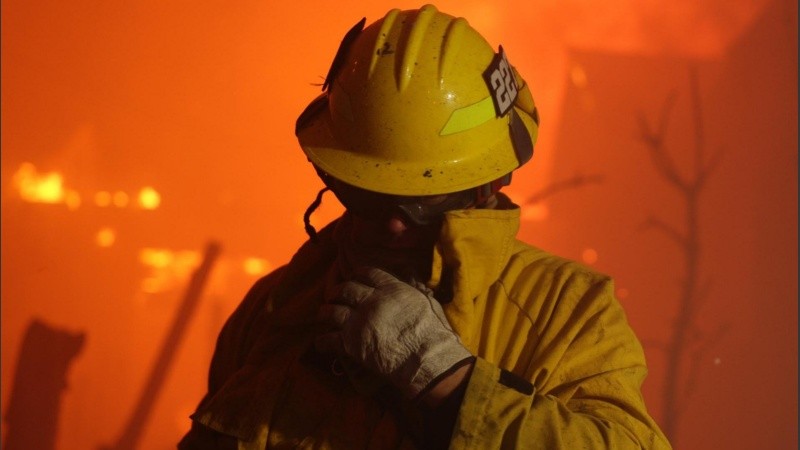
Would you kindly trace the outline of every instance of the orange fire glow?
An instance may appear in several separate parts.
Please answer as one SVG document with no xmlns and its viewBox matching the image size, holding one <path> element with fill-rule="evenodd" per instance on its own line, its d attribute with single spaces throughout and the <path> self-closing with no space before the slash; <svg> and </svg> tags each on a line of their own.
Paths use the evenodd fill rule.
<svg viewBox="0 0 800 450">
<path fill-rule="evenodd" d="M 581 88 L 586 88 L 588 84 L 587 76 L 584 69 L 579 65 L 574 65 L 570 71 L 570 78 L 572 82 L 576 87 Z"/>
<path fill-rule="evenodd" d="M 144 209 L 152 210 L 158 208 L 161 202 L 161 197 L 159 193 L 153 188 L 148 186 L 140 190 L 138 198 L 139 205 Z"/>
<path fill-rule="evenodd" d="M 114 193 L 112 200 L 114 205 L 120 208 L 123 208 L 127 206 L 129 202 L 129 196 L 125 192 L 119 191 Z"/>
<path fill-rule="evenodd" d="M 139 261 L 144 265 L 150 268 L 150 275 L 143 280 L 142 290 L 147 293 L 154 293 L 163 292 L 184 284 L 193 270 L 200 264 L 201 256 L 199 252 L 190 250 L 176 251 L 160 248 L 147 248 L 140 249 L 139 256 Z"/>
<path fill-rule="evenodd" d="M 79 208 L 82 202 L 80 196 L 76 191 L 68 190 L 65 194 L 64 201 L 67 206 L 70 210 L 75 210 Z"/>
<path fill-rule="evenodd" d="M 77 191 L 65 188 L 63 174 L 57 171 L 42 173 L 38 171 L 34 164 L 26 162 L 13 174 L 12 184 L 23 200 L 32 203 L 56 204 L 63 203 L 71 210 L 77 210 L 82 205 L 82 197 Z M 131 196 L 123 191 L 111 192 L 107 190 L 99 190 L 93 196 L 94 205 L 103 208 L 113 206 L 120 208 L 125 208 L 131 205 Z M 161 195 L 153 187 L 147 186 L 139 191 L 137 198 L 138 205 L 143 209 L 150 210 L 158 209 L 161 202 Z"/>
<path fill-rule="evenodd" d="M 96 206 L 102 207 L 106 207 L 110 205 L 111 201 L 111 194 L 106 191 L 100 191 L 94 194 L 94 200 Z"/>
<path fill-rule="evenodd" d="M 243 266 L 244 271 L 249 275 L 253 275 L 256 276 L 266 274 L 271 268 L 271 264 L 266 260 L 262 258 L 252 257 L 244 259 Z"/>
<path fill-rule="evenodd" d="M 111 247 L 114 243 L 116 239 L 116 233 L 111 227 L 105 227 L 100 229 L 96 235 L 95 239 L 98 246 L 103 247 Z"/>
<path fill-rule="evenodd" d="M 590 265 L 595 264 L 598 260 L 598 254 L 596 250 L 591 248 L 586 248 L 582 253 L 582 258 L 583 262 Z"/>
<path fill-rule="evenodd" d="M 529 221 L 538 222 L 543 221 L 547 219 L 549 215 L 549 210 L 547 206 L 540 202 L 539 203 L 531 204 L 524 205 L 521 210 L 521 219 Z"/>
<path fill-rule="evenodd" d="M 63 202 L 65 198 L 65 191 L 63 185 L 63 178 L 61 174 L 57 172 L 52 172 L 40 174 L 32 163 L 23 163 L 14 175 L 12 181 L 15 188 L 19 190 L 20 195 L 23 200 L 34 203 L 43 203 L 54 204 Z"/>
</svg>

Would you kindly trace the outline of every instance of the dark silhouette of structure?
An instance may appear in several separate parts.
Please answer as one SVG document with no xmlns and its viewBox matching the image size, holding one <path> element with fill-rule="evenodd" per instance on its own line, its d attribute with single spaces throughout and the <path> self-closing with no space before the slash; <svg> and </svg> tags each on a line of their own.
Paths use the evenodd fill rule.
<svg viewBox="0 0 800 450">
<path fill-rule="evenodd" d="M 81 352 L 85 342 L 85 334 L 81 332 L 73 333 L 56 328 L 36 318 L 29 323 L 24 335 L 14 377 L 14 382 L 9 403 L 4 418 L 9 427 L 3 446 L 7 450 L 50 450 L 55 448 L 62 394 L 68 388 L 67 375 L 70 366 Z"/>
<path fill-rule="evenodd" d="M 202 296 L 203 289 L 209 279 L 211 271 L 221 251 L 221 245 L 215 241 L 209 241 L 206 246 L 203 259 L 199 267 L 194 272 L 174 319 L 148 378 L 145 386 L 130 417 L 115 443 L 108 446 L 100 446 L 100 450 L 132 450 L 137 448 L 160 391 L 172 367 L 174 359 L 190 321 L 196 311 Z"/>
</svg>

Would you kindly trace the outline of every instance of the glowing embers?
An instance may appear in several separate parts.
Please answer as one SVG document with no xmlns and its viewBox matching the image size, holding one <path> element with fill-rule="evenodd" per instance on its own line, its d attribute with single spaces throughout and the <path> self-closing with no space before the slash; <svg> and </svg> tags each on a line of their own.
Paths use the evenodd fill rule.
<svg viewBox="0 0 800 450">
<path fill-rule="evenodd" d="M 549 209 L 547 205 L 542 202 L 538 202 L 536 203 L 523 205 L 521 211 L 521 219 L 524 220 L 538 222 L 546 220 L 549 216 Z"/>
<path fill-rule="evenodd" d="M 80 200 L 76 193 L 70 191 L 68 196 L 63 185 L 63 176 L 59 172 L 39 173 L 34 165 L 30 163 L 23 163 L 13 176 L 12 181 L 13 185 L 19 192 L 22 199 L 32 203 L 45 203 L 49 204 L 66 203 L 67 198 L 71 199 L 68 205 L 80 205 Z"/>
<path fill-rule="evenodd" d="M 585 71 L 581 65 L 575 63 L 570 70 L 570 79 L 573 85 L 578 88 L 582 89 L 587 87 L 588 83 L 587 75 Z"/>
<path fill-rule="evenodd" d="M 138 196 L 138 203 L 141 208 L 151 210 L 157 209 L 160 205 L 161 201 L 161 195 L 153 188 L 148 186 L 141 189 Z"/>
<path fill-rule="evenodd" d="M 71 210 L 75 210 L 82 206 L 83 202 L 80 194 L 76 191 L 65 187 L 64 178 L 60 172 L 56 171 L 40 173 L 32 163 L 27 162 L 22 164 L 12 177 L 12 184 L 24 201 L 32 203 L 55 204 L 64 204 Z M 122 208 L 136 207 L 146 210 L 155 210 L 161 205 L 161 195 L 156 189 L 150 186 L 144 186 L 134 196 L 122 190 L 112 191 L 100 190 L 89 196 L 93 201 L 94 206 L 102 208 L 113 207 Z"/>
<path fill-rule="evenodd" d="M 591 248 L 585 248 L 582 253 L 581 258 L 584 263 L 591 265 L 595 264 L 598 260 L 598 253 L 595 249 Z"/>
<path fill-rule="evenodd" d="M 160 205 L 161 201 L 161 197 L 158 191 L 148 186 L 141 189 L 137 195 L 135 204 L 131 202 L 131 196 L 127 193 L 123 191 L 110 192 L 108 191 L 98 191 L 94 196 L 94 202 L 97 207 L 109 207 L 113 206 L 119 208 L 125 208 L 131 206 L 137 206 L 142 209 L 149 210 L 156 210 Z"/>
<path fill-rule="evenodd" d="M 116 231 L 109 227 L 102 227 L 98 232 L 95 237 L 96 244 L 100 247 L 106 248 L 111 247 L 114 243 L 116 239 Z"/>
<path fill-rule="evenodd" d="M 139 250 L 138 258 L 140 263 L 147 269 L 147 273 L 141 281 L 140 290 L 146 294 L 157 294 L 179 289 L 186 285 L 191 276 L 202 262 L 202 252 L 191 250 L 174 250 L 163 248 L 146 247 Z M 273 265 L 266 259 L 252 256 L 246 257 L 235 257 L 221 258 L 214 269 L 214 274 L 209 286 L 212 291 L 225 292 L 230 282 L 238 276 L 243 274 L 247 277 L 261 277 L 273 269 Z"/>
<path fill-rule="evenodd" d="M 270 264 L 266 259 L 254 257 L 249 257 L 244 260 L 242 265 L 243 269 L 246 274 L 254 276 L 258 276 L 265 275 L 272 268 Z"/>
<path fill-rule="evenodd" d="M 166 249 L 148 247 L 139 251 L 139 260 L 142 264 L 150 269 L 150 274 L 142 282 L 141 287 L 142 291 L 152 294 L 169 290 L 175 287 L 184 285 L 195 268 L 200 264 L 201 256 L 200 252 L 187 250 L 181 251 L 174 251 Z"/>
</svg>

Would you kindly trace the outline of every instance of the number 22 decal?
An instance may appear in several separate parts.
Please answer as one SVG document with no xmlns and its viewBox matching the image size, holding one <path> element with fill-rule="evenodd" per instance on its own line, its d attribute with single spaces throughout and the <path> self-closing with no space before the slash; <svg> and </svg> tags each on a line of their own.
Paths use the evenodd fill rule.
<svg viewBox="0 0 800 450">
<path fill-rule="evenodd" d="M 518 95 L 518 90 L 513 72 L 508 62 L 502 46 L 500 46 L 499 51 L 493 59 L 490 65 L 483 74 L 484 78 L 492 95 L 493 101 L 496 111 L 498 117 L 503 116 L 508 112 L 513 105 Z"/>
</svg>

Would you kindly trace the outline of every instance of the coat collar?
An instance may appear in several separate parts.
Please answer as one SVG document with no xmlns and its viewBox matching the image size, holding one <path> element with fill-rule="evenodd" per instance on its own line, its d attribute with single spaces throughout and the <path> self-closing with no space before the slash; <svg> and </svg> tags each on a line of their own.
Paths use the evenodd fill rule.
<svg viewBox="0 0 800 450">
<path fill-rule="evenodd" d="M 511 255 L 519 226 L 520 208 L 499 192 L 499 205 L 497 209 L 476 209 L 452 211 L 446 214 L 439 240 L 434 249 L 430 286 L 437 291 L 444 292 L 451 288 L 449 295 L 452 299 L 443 306 L 450 323 L 467 348 L 474 352 L 476 323 L 475 300 L 483 293 L 499 278 Z"/>
</svg>

